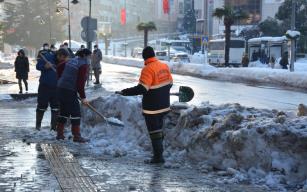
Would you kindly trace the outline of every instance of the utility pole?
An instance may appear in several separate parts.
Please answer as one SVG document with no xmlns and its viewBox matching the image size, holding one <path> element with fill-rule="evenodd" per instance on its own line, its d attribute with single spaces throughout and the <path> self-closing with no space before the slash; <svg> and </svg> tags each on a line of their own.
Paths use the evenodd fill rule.
<svg viewBox="0 0 307 192">
<path fill-rule="evenodd" d="M 290 57 L 291 55 L 290 64 L 290 71 L 293 72 L 294 70 L 295 54 L 295 50 L 296 52 L 295 47 L 296 41 L 297 40 L 293 39 L 291 41 L 291 53 Z M 291 23 L 291 30 L 294 31 L 295 29 L 296 13 L 296 0 L 292 0 L 292 6 Z"/>
<path fill-rule="evenodd" d="M 70 15 L 71 17 L 70 13 L 71 15 L 70 10 L 70 1 L 68 0 L 68 7 L 67 5 L 68 11 L 68 23 L 69 21 L 68 26 L 69 40 L 69 48 L 71 48 L 71 22 Z"/>
</svg>

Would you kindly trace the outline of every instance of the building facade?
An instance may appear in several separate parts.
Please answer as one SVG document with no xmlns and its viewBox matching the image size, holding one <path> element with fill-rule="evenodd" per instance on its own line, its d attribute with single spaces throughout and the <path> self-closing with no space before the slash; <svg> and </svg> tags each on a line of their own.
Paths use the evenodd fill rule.
<svg viewBox="0 0 307 192">
<path fill-rule="evenodd" d="M 284 4 L 284 0 L 263 0 L 262 7 L 262 16 L 261 20 L 263 21 L 270 17 L 273 18 L 274 18 L 276 13 L 277 13 L 279 8 L 282 4 L 283 2 Z"/>
<path fill-rule="evenodd" d="M 142 33 L 137 31 L 136 26 L 141 22 L 155 21 L 158 29 L 156 33 L 167 33 L 168 31 L 173 32 L 176 30 L 177 23 L 177 19 L 179 14 L 179 4 L 180 0 L 170 0 L 170 16 L 163 13 L 163 0 L 119 0 L 115 3 L 109 0 L 101 0 L 97 1 L 92 1 L 92 17 L 97 18 L 98 22 L 98 29 L 104 28 L 106 26 L 110 26 L 112 35 L 112 38 L 121 38 L 142 35 Z M 72 39 L 79 41 L 81 41 L 81 27 L 80 22 L 83 17 L 89 15 L 89 8 L 88 1 L 79 1 L 79 3 L 75 5 L 71 5 L 71 19 Z M 126 25 L 121 25 L 121 10 L 126 8 Z M 67 4 L 67 0 L 60 0 L 63 2 L 61 4 L 65 6 Z M 63 12 L 63 14 L 67 14 L 67 12 Z"/>
<path fill-rule="evenodd" d="M 273 18 L 278 11 L 278 9 L 282 4 L 285 0 L 198 0 L 200 1 L 195 0 L 195 10 L 197 10 L 198 24 L 197 28 L 198 32 L 202 32 L 212 38 L 213 37 L 218 34 L 222 35 L 224 32 L 224 26 L 223 21 L 212 16 L 213 13 L 216 8 L 221 7 L 228 5 L 233 7 L 237 9 L 240 9 L 248 13 L 250 19 L 240 23 L 235 23 L 232 28 L 238 34 L 244 27 L 256 25 L 263 21 L 269 17 Z"/>
</svg>

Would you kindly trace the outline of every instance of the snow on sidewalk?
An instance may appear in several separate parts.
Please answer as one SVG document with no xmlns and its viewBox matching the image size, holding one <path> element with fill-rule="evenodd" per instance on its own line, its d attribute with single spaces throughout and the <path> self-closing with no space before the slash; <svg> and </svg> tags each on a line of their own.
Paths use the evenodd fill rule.
<svg viewBox="0 0 307 192">
<path fill-rule="evenodd" d="M 197 107 L 177 103 L 172 106 L 172 111 L 166 116 L 164 129 L 165 133 L 165 149 L 166 167 L 178 167 L 191 164 L 195 165 L 200 171 L 208 174 L 213 173 L 222 176 L 221 183 L 239 183 L 244 182 L 265 185 L 272 189 L 282 191 L 290 187 L 298 189 L 303 188 L 307 177 L 306 155 L 307 139 L 306 117 L 299 117 L 294 114 L 275 110 L 266 110 L 244 107 L 238 104 L 227 104 L 217 106 L 205 103 Z M 111 155 L 115 157 L 126 156 L 136 156 L 140 157 L 150 154 L 151 149 L 149 137 L 141 111 L 141 100 L 137 97 L 124 97 L 116 95 L 102 97 L 92 101 L 93 106 L 106 116 L 118 118 L 126 124 L 124 128 L 106 126 L 95 114 L 86 109 L 83 111 L 84 117 L 83 125 L 91 127 L 83 130 L 85 136 L 91 138 L 91 146 L 94 153 Z"/>
<path fill-rule="evenodd" d="M 166 62 L 171 68 L 172 72 L 183 75 L 188 75 L 208 79 L 222 80 L 234 82 L 247 83 L 263 83 L 274 84 L 274 85 L 291 87 L 303 89 L 307 89 L 307 60 L 301 60 L 296 63 L 296 72 L 290 72 L 286 70 L 279 69 L 275 69 L 260 67 L 238 68 L 216 68 L 207 64 L 194 64 L 192 63 L 182 64 L 170 62 Z M 122 65 L 142 68 L 144 64 L 142 59 L 129 58 L 109 56 L 104 56 L 103 61 L 107 63 Z"/>
</svg>

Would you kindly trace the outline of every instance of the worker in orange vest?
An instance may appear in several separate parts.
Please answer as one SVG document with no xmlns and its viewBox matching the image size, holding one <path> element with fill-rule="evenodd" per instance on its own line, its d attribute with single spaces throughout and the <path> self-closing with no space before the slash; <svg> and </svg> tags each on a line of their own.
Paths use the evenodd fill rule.
<svg viewBox="0 0 307 192">
<path fill-rule="evenodd" d="M 155 53 L 153 48 L 148 46 L 143 50 L 142 55 L 145 61 L 145 65 L 142 70 L 138 85 L 134 87 L 123 90 L 115 93 L 125 96 L 143 95 L 142 104 L 143 109 L 143 113 L 152 144 L 153 152 L 153 157 L 149 160 L 144 162 L 154 164 L 159 163 L 164 163 L 163 152 L 163 119 L 166 114 L 170 111 L 170 90 L 172 86 L 173 82 L 172 76 L 169 68 L 167 64 L 161 62 L 155 57 Z"/>
</svg>

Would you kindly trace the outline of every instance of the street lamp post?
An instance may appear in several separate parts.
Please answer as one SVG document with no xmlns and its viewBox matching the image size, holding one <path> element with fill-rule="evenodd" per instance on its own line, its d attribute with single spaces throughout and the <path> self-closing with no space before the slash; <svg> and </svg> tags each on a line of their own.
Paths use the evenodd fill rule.
<svg viewBox="0 0 307 192">
<path fill-rule="evenodd" d="M 68 31 L 69 45 L 70 49 L 71 47 L 71 25 L 70 10 L 70 0 L 67 0 L 68 4 L 67 3 L 67 7 L 60 6 L 58 7 L 57 8 L 56 12 L 60 12 L 59 8 L 60 9 L 64 9 L 68 11 Z M 72 1 L 72 3 L 76 4 L 75 1 Z"/>
</svg>

